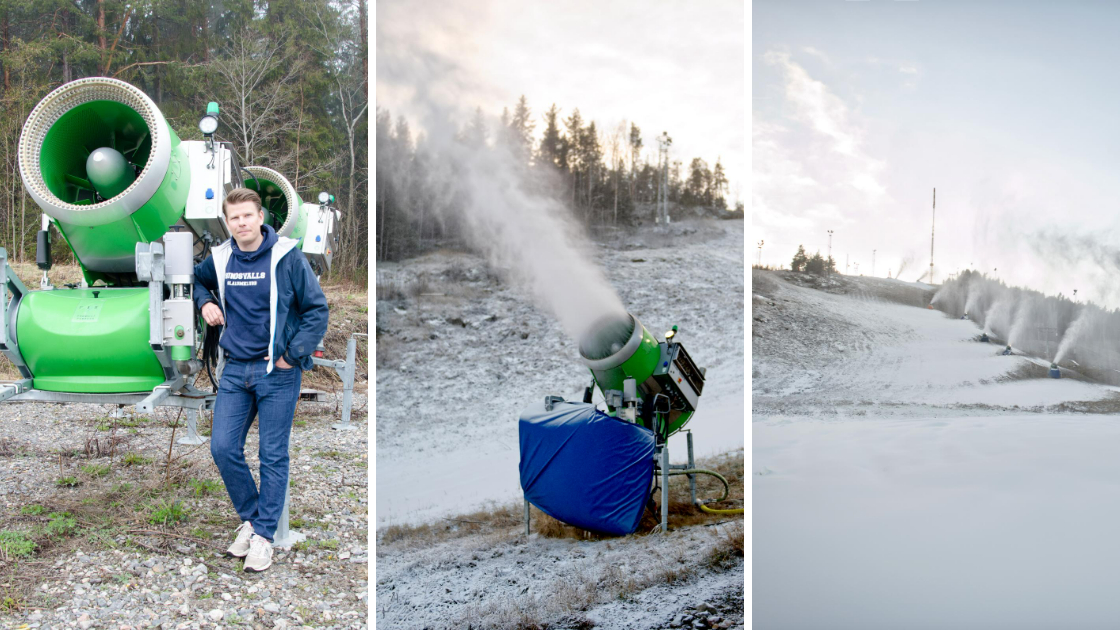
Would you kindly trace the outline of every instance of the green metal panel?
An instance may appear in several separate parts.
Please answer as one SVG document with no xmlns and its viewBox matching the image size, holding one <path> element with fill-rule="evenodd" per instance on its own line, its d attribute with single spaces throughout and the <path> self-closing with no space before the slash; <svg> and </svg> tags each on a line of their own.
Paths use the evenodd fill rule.
<svg viewBox="0 0 1120 630">
<path fill-rule="evenodd" d="M 632 355 L 618 367 L 605 370 L 592 370 L 593 375 L 601 391 L 623 390 L 623 381 L 630 377 L 640 385 L 653 375 L 660 357 L 660 348 L 658 343 L 650 332 L 643 326 L 641 341 Z"/>
<path fill-rule="evenodd" d="M 308 214 L 308 205 L 299 200 L 299 213 L 297 217 L 297 221 L 292 231 L 288 236 L 297 240 L 297 246 L 302 246 L 302 238 L 307 234 Z"/>
<path fill-rule="evenodd" d="M 93 101 L 75 107 L 61 116 L 46 135 L 42 147 L 40 163 L 44 180 L 51 192 L 61 200 L 82 205 L 93 203 L 93 188 L 85 175 L 86 159 L 96 148 L 107 147 L 119 150 L 130 163 L 142 166 L 147 162 L 151 148 L 151 136 L 142 116 L 128 106 L 114 101 Z M 56 225 L 84 267 L 89 266 L 101 271 L 129 273 L 133 270 L 135 243 L 158 240 L 183 214 L 189 189 L 190 173 L 178 136 L 168 127 L 172 147 L 168 169 L 156 193 L 130 216 L 100 225 L 80 226 L 56 220 Z M 89 281 L 107 277 L 94 272 L 86 274 Z"/>
<path fill-rule="evenodd" d="M 20 351 L 33 375 L 35 388 L 47 391 L 87 393 L 113 393 L 150 391 L 164 381 L 163 369 L 149 344 L 149 294 L 147 289 L 92 289 L 65 289 L 29 292 L 20 302 L 17 317 L 17 341 Z"/>
</svg>

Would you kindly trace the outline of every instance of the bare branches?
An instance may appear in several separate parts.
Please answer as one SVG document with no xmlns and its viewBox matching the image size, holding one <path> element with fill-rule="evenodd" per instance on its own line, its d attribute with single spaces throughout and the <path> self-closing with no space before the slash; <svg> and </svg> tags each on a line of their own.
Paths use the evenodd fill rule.
<svg viewBox="0 0 1120 630">
<path fill-rule="evenodd" d="M 230 127 L 236 131 L 247 165 L 267 160 L 276 165 L 286 163 L 292 157 L 276 153 L 275 146 L 284 135 L 296 128 L 294 85 L 305 63 L 294 55 L 286 34 L 277 41 L 272 41 L 260 33 L 246 28 L 231 40 L 221 55 L 215 57 L 208 65 L 218 79 L 220 92 L 227 94 L 226 111 L 230 113 L 226 120 Z"/>
</svg>

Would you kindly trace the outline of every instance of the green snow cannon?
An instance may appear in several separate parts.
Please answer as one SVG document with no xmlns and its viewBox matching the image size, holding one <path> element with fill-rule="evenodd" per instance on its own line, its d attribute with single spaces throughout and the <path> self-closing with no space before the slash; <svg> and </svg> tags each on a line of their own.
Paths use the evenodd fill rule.
<svg viewBox="0 0 1120 630">
<path fill-rule="evenodd" d="M 12 298 L 0 293 L 0 350 L 14 363 L 31 388 L 45 391 L 102 394 L 151 391 L 163 384 L 163 392 L 177 391 L 202 367 L 196 356 L 196 316 L 192 299 L 194 258 L 230 235 L 221 215 L 221 202 L 239 168 L 231 148 L 215 141 L 217 106 L 212 103 L 200 125 L 205 141 L 181 141 L 151 99 L 136 87 L 116 79 L 95 77 L 70 82 L 49 93 L 32 111 L 20 136 L 18 162 L 25 188 L 44 212 L 36 259 L 43 272 L 40 291 L 28 291 L 3 260 L 4 289 Z M 82 286 L 53 287 L 46 272 L 51 268 L 49 228 L 53 223 L 84 270 Z"/>
<path fill-rule="evenodd" d="M 274 228 L 278 235 L 300 240 L 307 231 L 308 214 L 303 201 L 298 196 L 294 187 L 283 175 L 271 169 L 258 166 L 249 166 L 244 169 L 247 176 L 242 185 L 257 192 L 261 198 L 266 222 Z"/>
<path fill-rule="evenodd" d="M 20 137 L 18 158 L 20 172 L 26 190 L 58 229 L 80 263 L 89 284 L 99 279 L 114 285 L 134 284 L 121 277 L 135 275 L 135 245 L 156 241 L 182 218 L 191 182 L 187 152 L 153 101 L 136 87 L 117 79 L 94 77 L 70 82 L 49 93 L 31 112 Z"/>
<path fill-rule="evenodd" d="M 262 199 L 262 208 L 265 213 L 265 221 L 275 229 L 278 235 L 295 239 L 317 275 L 329 271 L 338 242 L 336 227 L 342 213 L 332 207 L 334 197 L 326 192 L 319 193 L 318 204 L 303 201 L 298 195 L 293 185 L 282 175 L 274 170 L 258 166 L 249 166 L 244 169 L 246 176 L 242 185 L 258 192 Z"/>
<path fill-rule="evenodd" d="M 704 386 L 705 370 L 698 368 L 684 348 L 676 339 L 677 327 L 673 327 L 660 342 L 630 313 L 604 317 L 591 326 L 580 342 L 580 356 L 592 372 L 593 381 L 586 391 L 584 401 L 590 402 L 594 387 L 598 387 L 605 399 L 609 414 L 631 422 L 637 422 L 654 431 L 661 442 L 685 426 L 695 411 Z"/>
</svg>

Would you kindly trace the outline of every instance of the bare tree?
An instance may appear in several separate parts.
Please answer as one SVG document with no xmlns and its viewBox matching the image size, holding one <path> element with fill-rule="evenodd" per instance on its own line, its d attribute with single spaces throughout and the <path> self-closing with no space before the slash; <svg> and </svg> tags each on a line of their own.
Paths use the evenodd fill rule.
<svg viewBox="0 0 1120 630">
<path fill-rule="evenodd" d="M 219 83 L 217 92 L 228 95 L 223 117 L 235 132 L 246 164 L 260 164 L 267 162 L 270 169 L 282 170 L 293 157 L 290 152 L 279 154 L 275 148 L 282 137 L 296 127 L 296 96 L 293 87 L 303 67 L 303 62 L 294 53 L 287 33 L 282 34 L 276 42 L 261 33 L 246 28 L 232 38 L 220 54 L 215 56 L 207 66 Z"/>
<path fill-rule="evenodd" d="M 346 212 L 340 238 L 340 257 L 352 266 L 356 266 L 358 259 L 357 248 L 361 246 L 367 212 L 356 212 L 356 195 L 360 176 L 356 143 L 362 121 L 368 111 L 367 78 L 365 71 L 364 42 L 361 38 L 359 23 L 364 12 L 364 6 L 344 5 L 339 20 L 332 22 L 338 26 L 331 28 L 321 14 L 317 11 L 318 24 L 316 28 L 321 39 L 318 45 L 322 54 L 335 60 L 330 69 L 330 76 L 333 83 L 332 91 L 338 106 L 338 117 L 344 128 L 348 143 L 349 164 L 347 181 Z M 354 9 L 358 9 L 358 16 L 354 15 Z"/>
</svg>

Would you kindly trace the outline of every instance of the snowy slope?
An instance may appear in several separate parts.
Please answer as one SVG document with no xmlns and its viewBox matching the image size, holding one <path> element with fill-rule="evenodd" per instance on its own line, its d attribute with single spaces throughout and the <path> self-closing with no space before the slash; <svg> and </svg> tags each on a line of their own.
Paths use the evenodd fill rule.
<svg viewBox="0 0 1120 630">
<path fill-rule="evenodd" d="M 826 292 L 792 285 L 776 274 L 755 272 L 753 304 L 753 620 L 756 628 L 995 628 L 1112 627 L 1120 622 L 1120 604 L 1113 594 L 1120 551 L 1116 528 L 1120 514 L 1120 425 L 1114 415 L 1120 408 L 1117 389 L 1079 380 L 1045 378 L 1045 369 L 1022 357 L 1003 357 L 995 345 L 978 343 L 976 324 L 882 298 L 878 287 L 853 278 L 847 291 Z"/>
<path fill-rule="evenodd" d="M 443 251 L 397 264 L 379 264 L 379 299 L 377 303 L 377 526 L 421 522 L 474 509 L 488 502 L 519 499 L 517 417 L 522 408 L 550 394 L 579 399 L 591 376 L 579 360 L 577 344 L 566 336 L 553 318 L 531 302 L 522 290 L 501 283 L 477 256 Z M 631 233 L 597 234 L 596 252 L 608 278 L 627 307 L 656 335 L 680 325 L 682 342 L 696 362 L 709 370 L 698 413 L 691 423 L 698 457 L 743 447 L 744 389 L 743 221 L 696 220 Z M 671 441 L 670 452 L 676 462 L 685 456 L 683 437 Z"/>
</svg>

